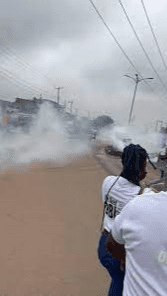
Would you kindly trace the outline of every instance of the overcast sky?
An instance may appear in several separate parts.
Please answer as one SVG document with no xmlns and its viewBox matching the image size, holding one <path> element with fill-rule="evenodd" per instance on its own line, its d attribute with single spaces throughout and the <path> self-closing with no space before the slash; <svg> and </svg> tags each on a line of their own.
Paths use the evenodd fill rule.
<svg viewBox="0 0 167 296">
<path fill-rule="evenodd" d="M 43 98 L 56 100 L 56 87 L 63 87 L 60 93 L 60 103 L 73 101 L 73 112 L 77 109 L 80 115 L 88 115 L 89 110 L 92 117 L 102 114 L 110 115 L 118 124 L 127 124 L 135 85 L 133 80 L 124 76 L 126 74 L 135 77 L 136 70 L 132 66 L 109 33 L 94 9 L 89 0 L 0 0 L 0 77 L 1 99 L 13 101 L 17 97 L 28 99 L 37 98 L 42 94 Z M 143 52 L 126 18 L 118 0 L 94 0 L 94 3 L 114 35 L 129 58 L 143 77 L 153 77 L 155 80 L 147 80 L 151 88 L 143 82 L 139 82 L 132 117 L 136 125 L 150 123 L 159 119 L 167 120 L 167 99 L 165 86 L 167 79 L 167 71 L 162 62 L 143 9 L 141 0 L 121 0 L 132 23 L 153 65 L 162 81 L 160 81 Z M 167 2 L 163 0 L 156 1 L 143 0 L 164 58 L 167 64 L 167 45 L 166 41 L 167 29 Z"/>
</svg>

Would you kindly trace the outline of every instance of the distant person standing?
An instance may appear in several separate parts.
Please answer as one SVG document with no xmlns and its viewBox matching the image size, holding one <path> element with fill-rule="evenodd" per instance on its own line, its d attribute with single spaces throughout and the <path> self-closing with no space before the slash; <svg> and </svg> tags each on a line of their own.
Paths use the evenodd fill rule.
<svg viewBox="0 0 167 296">
<path fill-rule="evenodd" d="M 103 229 L 99 242 L 98 249 L 98 256 L 101 263 L 108 271 L 112 279 L 109 291 L 109 296 L 121 296 L 123 289 L 123 283 L 125 272 L 125 250 L 123 244 L 121 245 L 114 241 L 110 235 L 112 232 L 113 223 L 116 216 L 120 214 L 125 205 L 131 200 L 135 198 L 140 192 L 140 181 L 144 179 L 147 173 L 146 170 L 146 161 L 148 157 L 146 150 L 139 145 L 130 144 L 130 145 L 125 147 L 123 151 L 122 158 L 123 169 L 120 176 L 107 176 L 103 182 L 102 189 L 102 196 L 104 204 L 104 208 L 103 217 L 104 218 Z M 106 247 L 109 243 L 110 248 Z M 132 295 L 136 296 L 136 294 Z"/>
<path fill-rule="evenodd" d="M 160 132 L 160 136 L 159 147 L 162 149 L 166 147 L 167 147 L 167 128 L 162 128 Z"/>
<path fill-rule="evenodd" d="M 158 155 L 157 166 L 159 168 L 160 172 L 160 178 L 163 178 L 164 177 L 164 173 L 166 169 L 167 171 L 167 129 L 165 128 L 161 128 L 160 136 L 160 140 L 158 144 L 159 148 L 161 149 Z"/>
</svg>

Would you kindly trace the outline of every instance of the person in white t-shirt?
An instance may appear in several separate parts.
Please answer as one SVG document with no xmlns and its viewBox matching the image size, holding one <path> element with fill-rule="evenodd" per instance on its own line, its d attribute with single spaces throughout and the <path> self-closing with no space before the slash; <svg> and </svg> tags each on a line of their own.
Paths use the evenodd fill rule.
<svg viewBox="0 0 167 296">
<path fill-rule="evenodd" d="M 124 207 L 129 201 L 134 199 L 139 193 L 140 189 L 140 181 L 144 179 L 147 173 L 146 170 L 146 160 L 148 159 L 153 166 L 145 149 L 138 145 L 131 144 L 125 147 L 123 151 L 122 158 L 123 169 L 119 177 L 113 176 L 109 176 L 104 179 L 102 186 L 102 196 L 104 204 L 103 221 L 103 231 L 99 241 L 98 250 L 98 256 L 101 263 L 108 271 L 112 279 L 108 295 L 112 295 L 121 296 L 123 289 L 123 282 L 125 274 L 125 268 L 124 264 L 125 258 L 125 251 L 124 246 L 119 244 L 113 240 L 111 235 L 113 224 L 116 216 L 121 213 L 121 212 Z M 110 248 L 106 248 L 108 244 Z"/>
<path fill-rule="evenodd" d="M 120 244 L 124 244 L 126 252 L 126 269 L 123 292 L 123 296 L 163 296 L 167 295 L 167 220 L 166 216 L 167 210 L 167 192 L 160 191 L 159 193 L 143 194 L 137 197 L 126 205 L 120 214 L 116 218 L 112 227 L 112 235 L 115 241 L 116 241 Z"/>
</svg>

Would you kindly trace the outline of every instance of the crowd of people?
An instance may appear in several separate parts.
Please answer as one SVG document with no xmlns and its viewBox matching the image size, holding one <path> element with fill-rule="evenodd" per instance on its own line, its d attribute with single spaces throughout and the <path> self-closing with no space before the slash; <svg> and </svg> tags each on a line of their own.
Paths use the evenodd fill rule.
<svg viewBox="0 0 167 296">
<path fill-rule="evenodd" d="M 98 245 L 98 257 L 101 263 L 108 272 L 111 278 L 111 283 L 108 294 L 110 296 L 158 296 L 166 295 L 167 287 L 166 279 L 167 277 L 167 221 L 166 217 L 167 203 L 167 193 L 163 191 L 157 193 L 146 187 L 142 193 L 141 188 L 141 182 L 147 174 L 146 170 L 147 160 L 155 167 L 150 160 L 147 151 L 139 145 L 130 144 L 124 148 L 122 156 L 122 162 L 123 168 L 119 176 L 109 176 L 104 179 L 102 186 L 102 197 L 104 205 L 103 218 L 101 229 L 101 236 Z"/>
</svg>

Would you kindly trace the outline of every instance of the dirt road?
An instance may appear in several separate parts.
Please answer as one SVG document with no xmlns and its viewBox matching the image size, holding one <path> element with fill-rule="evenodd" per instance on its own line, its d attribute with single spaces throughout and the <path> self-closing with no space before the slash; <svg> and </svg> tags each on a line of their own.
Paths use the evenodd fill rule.
<svg viewBox="0 0 167 296">
<path fill-rule="evenodd" d="M 13 172 L 0 175 L 0 186 L 1 190 L 0 203 L 0 232 L 1 236 L 0 251 L 0 295 L 17 296 L 63 296 L 68 295 L 72 296 L 98 295 L 102 296 L 106 295 L 110 280 L 106 272 L 98 261 L 96 252 L 102 215 L 101 186 L 103 180 L 107 173 L 119 174 L 121 169 L 121 161 L 117 158 L 106 156 L 104 152 L 103 146 L 92 146 L 92 150 L 88 153 L 79 157 L 74 161 L 66 166 L 62 166 L 54 164 L 50 167 L 45 166 L 32 169 L 24 173 Z"/>
</svg>

